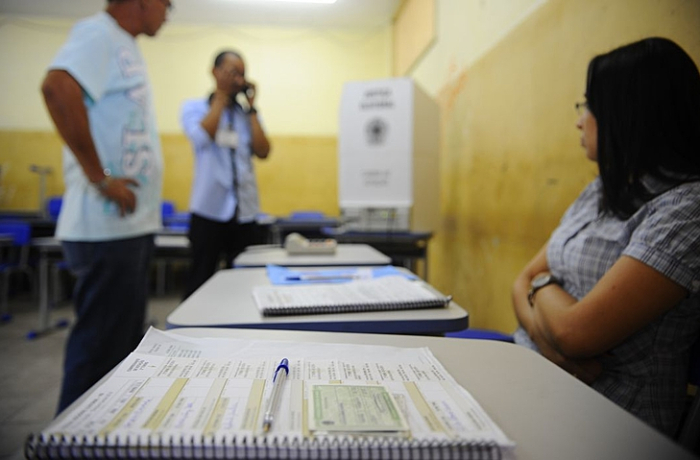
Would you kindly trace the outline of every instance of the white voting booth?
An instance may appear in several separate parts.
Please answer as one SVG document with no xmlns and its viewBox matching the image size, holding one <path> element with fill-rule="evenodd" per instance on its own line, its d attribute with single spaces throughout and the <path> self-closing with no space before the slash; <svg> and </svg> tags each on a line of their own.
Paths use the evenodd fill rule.
<svg viewBox="0 0 700 460">
<path fill-rule="evenodd" d="M 394 78 L 382 80 L 351 82 L 344 84 L 341 102 L 339 136 L 339 202 L 341 213 L 348 229 L 368 231 L 433 231 L 437 226 L 440 208 L 439 185 L 439 112 L 437 104 L 409 78 Z"/>
</svg>

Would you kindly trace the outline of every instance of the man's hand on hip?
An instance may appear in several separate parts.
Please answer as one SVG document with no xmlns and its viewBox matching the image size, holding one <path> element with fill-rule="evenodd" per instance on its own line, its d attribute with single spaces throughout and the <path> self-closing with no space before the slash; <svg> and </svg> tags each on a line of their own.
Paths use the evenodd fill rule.
<svg viewBox="0 0 700 460">
<path fill-rule="evenodd" d="M 139 183 L 135 179 L 126 177 L 111 177 L 99 187 L 102 194 L 104 196 L 108 199 L 115 202 L 119 207 L 121 217 L 134 212 L 137 204 L 136 200 L 136 196 L 129 186 L 138 187 Z"/>
</svg>

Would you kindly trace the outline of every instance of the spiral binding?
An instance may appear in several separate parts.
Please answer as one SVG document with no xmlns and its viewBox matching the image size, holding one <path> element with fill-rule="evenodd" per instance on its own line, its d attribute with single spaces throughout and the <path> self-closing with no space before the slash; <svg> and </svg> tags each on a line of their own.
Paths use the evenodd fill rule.
<svg viewBox="0 0 700 460">
<path fill-rule="evenodd" d="M 405 310 L 427 308 L 437 308 L 447 306 L 452 299 L 451 296 L 439 298 L 423 300 L 392 303 L 387 302 L 367 304 L 324 305 L 302 306 L 278 306 L 265 308 L 262 315 L 266 317 L 275 316 L 282 316 L 312 314 L 330 314 L 354 312 Z"/>
<path fill-rule="evenodd" d="M 293 460 L 340 458 L 381 459 L 396 458 L 412 460 L 437 459 L 456 459 L 501 460 L 503 453 L 496 442 L 478 442 L 462 440 L 450 441 L 424 441 L 374 437 L 305 439 L 282 437 L 223 437 L 219 438 L 198 436 L 185 437 L 137 436 L 133 437 L 65 436 L 30 435 L 25 442 L 25 459 L 93 459 L 97 458 L 120 459 L 286 459 Z"/>
</svg>

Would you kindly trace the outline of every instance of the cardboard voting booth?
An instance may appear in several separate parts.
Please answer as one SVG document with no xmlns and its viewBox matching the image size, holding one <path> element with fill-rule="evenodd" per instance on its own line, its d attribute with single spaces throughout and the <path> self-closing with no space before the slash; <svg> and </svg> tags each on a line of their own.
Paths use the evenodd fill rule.
<svg viewBox="0 0 700 460">
<path fill-rule="evenodd" d="M 341 213 L 348 229 L 367 231 L 433 231 L 437 226 L 440 208 L 439 183 L 439 110 L 437 104 L 409 78 L 394 78 L 381 80 L 353 82 L 344 84 L 341 102 L 339 136 L 339 202 Z"/>
</svg>

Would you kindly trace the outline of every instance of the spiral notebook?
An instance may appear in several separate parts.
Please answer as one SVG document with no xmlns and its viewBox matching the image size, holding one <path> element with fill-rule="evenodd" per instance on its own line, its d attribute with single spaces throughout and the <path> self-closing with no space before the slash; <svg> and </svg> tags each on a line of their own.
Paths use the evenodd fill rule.
<svg viewBox="0 0 700 460">
<path fill-rule="evenodd" d="M 451 302 L 451 297 L 442 295 L 423 282 L 409 280 L 402 276 L 387 276 L 379 278 L 364 280 L 357 280 L 342 284 L 327 284 L 288 286 L 255 286 L 252 291 L 257 306 L 262 316 L 274 316 L 379 311 L 420 309 L 445 307 Z"/>
<path fill-rule="evenodd" d="M 342 458 L 483 459 L 514 458 L 514 445 L 466 390 L 459 385 L 427 348 L 409 348 L 369 345 L 184 337 L 173 331 L 150 330 L 139 346 L 130 356 L 41 432 L 27 438 L 24 455 L 29 459 L 145 458 L 153 459 L 242 458 L 265 459 L 269 458 L 310 459 Z M 289 374 L 283 385 L 271 430 L 263 431 L 265 407 L 274 386 L 272 379 L 281 357 L 288 358 Z"/>
</svg>

